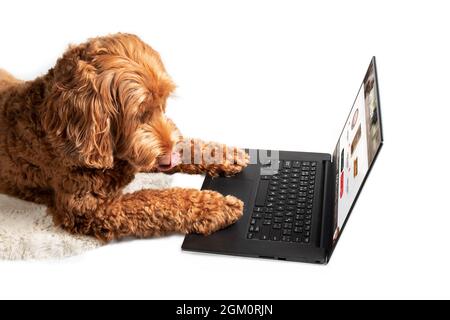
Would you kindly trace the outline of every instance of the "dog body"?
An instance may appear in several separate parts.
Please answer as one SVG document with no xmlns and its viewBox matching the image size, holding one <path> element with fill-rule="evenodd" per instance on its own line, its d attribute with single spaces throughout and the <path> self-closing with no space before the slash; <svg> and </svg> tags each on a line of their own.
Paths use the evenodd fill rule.
<svg viewBox="0 0 450 320">
<path fill-rule="evenodd" d="M 161 190 L 143 190 L 128 194 L 122 194 L 123 188 L 132 181 L 137 172 L 167 172 L 204 173 L 212 175 L 237 173 L 248 164 L 248 157 L 243 150 L 183 137 L 173 122 L 165 116 L 166 101 L 175 87 L 162 64 L 159 54 L 133 34 L 118 34 L 110 36 L 95 38 L 83 44 L 71 46 L 47 74 L 32 81 L 20 81 L 0 69 L 0 192 L 46 205 L 55 222 L 71 232 L 90 235 L 106 241 L 127 236 L 146 237 L 175 232 L 208 234 L 235 222 L 242 215 L 243 202 L 231 196 L 224 196 L 216 192 L 176 188 Z M 215 157 L 215 161 L 209 162 L 204 152 Z M 185 149 L 177 148 L 181 144 Z"/>
</svg>

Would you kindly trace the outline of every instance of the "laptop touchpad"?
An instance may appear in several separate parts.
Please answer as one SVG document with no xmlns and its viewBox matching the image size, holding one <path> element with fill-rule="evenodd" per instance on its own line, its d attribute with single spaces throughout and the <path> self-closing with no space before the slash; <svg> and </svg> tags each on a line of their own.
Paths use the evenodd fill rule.
<svg viewBox="0 0 450 320">
<path fill-rule="evenodd" d="M 220 177 L 211 180 L 210 184 L 205 189 L 213 190 L 219 192 L 224 195 L 232 195 L 238 198 L 243 201 L 246 206 L 249 204 L 250 197 L 254 186 L 254 181 L 245 179 L 227 178 Z"/>
</svg>

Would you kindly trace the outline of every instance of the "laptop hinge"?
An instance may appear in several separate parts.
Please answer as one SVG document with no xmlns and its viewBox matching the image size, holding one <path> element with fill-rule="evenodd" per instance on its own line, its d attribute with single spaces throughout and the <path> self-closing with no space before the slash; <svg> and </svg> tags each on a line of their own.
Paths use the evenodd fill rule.
<svg viewBox="0 0 450 320">
<path fill-rule="evenodd" d="M 334 218 L 334 214 L 335 180 L 335 175 L 334 164 L 330 161 L 323 161 L 324 169 L 324 180 L 323 184 L 324 188 L 323 198 L 322 209 L 322 217 L 320 247 L 326 249 L 328 253 L 332 246 Z"/>
</svg>

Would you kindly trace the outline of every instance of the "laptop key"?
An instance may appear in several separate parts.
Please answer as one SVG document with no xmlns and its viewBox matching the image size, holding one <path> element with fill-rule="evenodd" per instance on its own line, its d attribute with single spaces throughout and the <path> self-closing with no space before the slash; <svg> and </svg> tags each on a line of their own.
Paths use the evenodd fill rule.
<svg viewBox="0 0 450 320">
<path fill-rule="evenodd" d="M 270 240 L 275 241 L 280 241 L 281 239 L 281 230 L 279 229 L 273 229 L 272 231 L 271 229 L 270 236 Z"/>
<path fill-rule="evenodd" d="M 272 241 L 280 241 L 281 237 L 278 235 L 272 235 L 271 238 Z"/>
<path fill-rule="evenodd" d="M 264 226 L 260 229 L 259 238 L 259 239 L 264 240 L 268 240 L 270 235 L 271 227 L 269 226 Z"/>
<path fill-rule="evenodd" d="M 278 217 L 282 217 L 280 218 L 284 217 L 284 213 L 282 212 L 277 212 L 273 215 L 276 217 L 275 219 L 278 219 L 276 218 Z"/>
<path fill-rule="evenodd" d="M 264 206 L 266 201 L 267 191 L 269 183 L 269 181 L 265 180 L 261 180 L 259 183 L 256 199 L 255 204 L 257 206 Z"/>
<path fill-rule="evenodd" d="M 262 218 L 262 213 L 257 212 L 253 214 L 252 217 L 252 218 L 257 219 Z"/>
<path fill-rule="evenodd" d="M 265 234 L 261 234 L 259 238 L 261 240 L 268 240 L 269 238 L 269 236 Z"/>
</svg>

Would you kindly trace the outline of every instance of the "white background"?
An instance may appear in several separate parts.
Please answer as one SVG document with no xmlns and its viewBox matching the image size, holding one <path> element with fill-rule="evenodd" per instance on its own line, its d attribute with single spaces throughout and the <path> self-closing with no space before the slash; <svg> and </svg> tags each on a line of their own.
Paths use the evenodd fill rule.
<svg viewBox="0 0 450 320">
<path fill-rule="evenodd" d="M 450 298 L 450 211 L 448 206 L 449 106 L 449 82 L 450 52 L 448 31 L 450 26 L 448 1 L 178 1 L 41 1 L 8 1 L 2 4 L 0 16 L 0 65 L 22 79 L 31 79 L 50 68 L 69 43 L 77 43 L 89 37 L 120 31 L 136 33 L 160 52 L 169 72 L 178 85 L 177 97 L 169 102 L 168 112 L 187 135 L 243 146 L 308 151 L 332 152 L 372 55 L 377 56 L 385 145 L 329 265 L 321 266 L 286 262 L 186 253 L 181 252 L 182 235 L 153 240 L 130 241 L 108 246 L 74 258 L 50 262 L 0 262 L 0 298 L 308 298 Z"/>
</svg>

